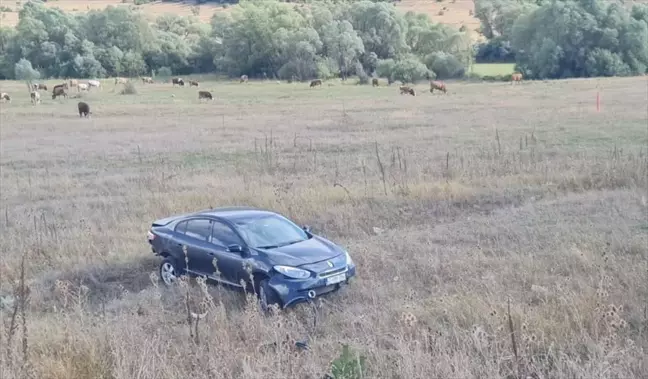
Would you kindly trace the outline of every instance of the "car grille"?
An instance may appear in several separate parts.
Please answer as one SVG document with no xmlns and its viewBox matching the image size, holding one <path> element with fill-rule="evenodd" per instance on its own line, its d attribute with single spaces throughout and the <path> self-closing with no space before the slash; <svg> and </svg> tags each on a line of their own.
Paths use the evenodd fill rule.
<svg viewBox="0 0 648 379">
<path fill-rule="evenodd" d="M 344 267 L 337 268 L 324 272 L 320 273 L 319 276 L 321 278 L 325 278 L 329 277 L 346 272 L 347 271 L 347 267 L 346 266 Z"/>
</svg>

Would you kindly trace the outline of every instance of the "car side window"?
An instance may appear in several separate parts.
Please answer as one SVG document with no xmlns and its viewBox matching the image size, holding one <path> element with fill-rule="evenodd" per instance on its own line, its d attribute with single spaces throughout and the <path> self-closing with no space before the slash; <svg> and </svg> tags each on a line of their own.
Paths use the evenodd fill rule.
<svg viewBox="0 0 648 379">
<path fill-rule="evenodd" d="M 235 244 L 242 245 L 242 242 L 236 233 L 227 225 L 221 222 L 213 221 L 212 238 L 211 242 L 214 244 L 225 247 Z"/>
<path fill-rule="evenodd" d="M 175 228 L 175 231 L 179 233 L 185 234 L 188 221 L 183 221 L 179 223 L 178 223 Z"/>
<path fill-rule="evenodd" d="M 208 241 L 211 234 L 211 220 L 205 219 L 193 219 L 188 221 L 185 234 L 192 237 L 205 241 Z"/>
</svg>

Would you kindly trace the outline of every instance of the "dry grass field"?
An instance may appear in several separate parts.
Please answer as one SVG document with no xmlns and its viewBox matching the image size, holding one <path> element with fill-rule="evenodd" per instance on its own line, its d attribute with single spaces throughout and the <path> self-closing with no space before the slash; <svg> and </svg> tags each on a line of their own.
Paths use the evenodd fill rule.
<svg viewBox="0 0 648 379">
<path fill-rule="evenodd" d="M 79 119 L 75 99 L 53 100 L 44 93 L 42 105 L 31 105 L 24 83 L 2 82 L 0 90 L 13 94 L 12 102 L 0 104 L 0 376 L 4 379 L 171 378 L 323 378 L 345 343 L 366 358 L 363 378 L 607 378 L 640 379 L 648 372 L 648 86 L 645 78 L 529 82 L 517 85 L 450 82 L 448 95 L 426 93 L 424 84 L 417 85 L 417 97 L 399 95 L 397 85 L 376 88 L 329 82 L 312 90 L 307 83 L 238 82 L 202 82 L 200 88 L 214 91 L 215 101 L 199 103 L 196 88 L 172 88 L 170 84 L 137 85 L 138 95 L 119 95 L 108 80 L 103 91 L 82 95 L 94 112 L 90 119 Z M 158 259 L 152 257 L 145 236 L 151 221 L 165 215 L 230 204 L 261 206 L 282 212 L 348 248 L 358 266 L 358 280 L 337 294 L 264 318 L 244 294 L 191 280 L 171 289 L 161 288 L 156 277 Z M 190 333 L 186 305 L 193 311 L 208 313 Z M 309 350 L 295 350 L 294 340 L 308 340 Z M 601 88 L 601 112 L 595 110 L 596 85 Z"/>
</svg>

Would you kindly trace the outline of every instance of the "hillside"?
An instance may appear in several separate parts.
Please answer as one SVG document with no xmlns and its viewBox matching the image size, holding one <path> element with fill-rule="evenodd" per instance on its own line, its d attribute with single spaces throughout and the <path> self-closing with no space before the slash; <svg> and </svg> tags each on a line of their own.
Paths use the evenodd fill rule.
<svg viewBox="0 0 648 379">
<path fill-rule="evenodd" d="M 436 22 L 452 25 L 458 28 L 465 24 L 472 32 L 479 26 L 479 21 L 471 15 L 474 8 L 473 0 L 447 0 L 440 2 L 432 0 L 403 0 L 394 4 L 404 12 L 411 11 L 428 14 Z M 131 0 L 124 4 L 121 0 L 59 0 L 46 2 L 46 7 L 57 7 L 68 12 L 84 12 L 94 9 L 103 9 L 109 5 L 118 6 L 129 6 L 133 5 Z M 149 16 L 156 17 L 168 13 L 186 16 L 193 14 L 194 3 L 189 2 L 179 2 L 175 3 L 163 2 L 155 2 L 136 6 Z M 0 0 L 0 8 L 10 8 L 10 13 L 3 9 L 0 21 L 0 25 L 4 27 L 14 27 L 18 21 L 18 13 L 24 1 Z M 225 7 L 221 5 L 208 3 L 200 5 L 198 17 L 204 22 L 208 22 L 214 13 L 231 11 L 236 5 Z"/>
</svg>

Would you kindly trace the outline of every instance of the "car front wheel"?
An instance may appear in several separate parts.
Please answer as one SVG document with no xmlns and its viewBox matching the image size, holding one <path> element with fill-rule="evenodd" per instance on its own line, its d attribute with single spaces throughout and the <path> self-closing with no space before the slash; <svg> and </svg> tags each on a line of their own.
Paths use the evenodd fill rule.
<svg viewBox="0 0 648 379">
<path fill-rule="evenodd" d="M 280 305 L 280 301 L 275 291 L 270 287 L 268 283 L 268 279 L 264 279 L 260 281 L 258 288 L 258 295 L 261 308 L 263 312 L 267 312 L 272 305 Z"/>
<path fill-rule="evenodd" d="M 159 269 L 160 278 L 164 284 L 168 286 L 173 284 L 177 279 L 179 275 L 179 271 L 174 260 L 170 257 L 166 257 L 161 263 Z"/>
</svg>

